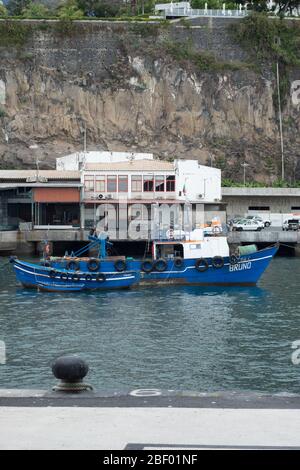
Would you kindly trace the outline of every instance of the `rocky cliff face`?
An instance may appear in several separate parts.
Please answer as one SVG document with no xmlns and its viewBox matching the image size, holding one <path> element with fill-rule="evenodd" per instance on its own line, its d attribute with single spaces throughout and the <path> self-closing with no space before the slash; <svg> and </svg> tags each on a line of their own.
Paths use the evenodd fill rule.
<svg viewBox="0 0 300 470">
<path fill-rule="evenodd" d="M 252 166 L 248 169 L 256 180 L 268 180 L 280 174 L 280 146 L 277 117 L 273 96 L 276 89 L 275 77 L 269 68 L 263 73 L 255 72 L 246 65 L 248 59 L 240 49 L 229 40 L 224 23 L 211 26 L 199 23 L 190 29 L 178 24 L 167 31 L 163 28 L 143 31 L 140 26 L 102 23 L 102 25 L 78 25 L 66 34 L 48 28 L 35 30 L 22 47 L 0 47 L 0 164 L 2 168 L 32 167 L 37 156 L 44 168 L 54 167 L 56 157 L 82 149 L 84 125 L 87 129 L 88 149 L 129 150 L 153 152 L 160 158 L 197 158 L 203 163 L 212 162 L 223 169 L 226 176 L 239 175 L 242 169 L 240 164 L 246 160 Z M 295 95 L 287 94 L 283 122 L 287 173 L 292 178 L 297 177 L 300 152 L 300 92 L 297 96 L 297 82 L 300 78 L 300 70 L 290 70 L 290 82 Z M 188 40 L 198 50 L 210 49 L 218 61 L 225 61 L 222 67 L 213 64 L 202 68 L 186 60 L 177 60 L 165 45 L 171 42 L 181 44 Z"/>
</svg>

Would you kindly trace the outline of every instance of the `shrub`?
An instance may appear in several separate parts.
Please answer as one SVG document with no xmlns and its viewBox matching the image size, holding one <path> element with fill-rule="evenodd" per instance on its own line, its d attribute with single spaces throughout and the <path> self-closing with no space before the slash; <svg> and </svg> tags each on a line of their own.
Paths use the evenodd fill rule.
<svg viewBox="0 0 300 470">
<path fill-rule="evenodd" d="M 213 71 L 238 70 L 242 68 L 248 68 L 251 66 L 248 64 L 242 64 L 235 62 L 225 62 L 221 60 L 216 58 L 212 53 L 205 51 L 199 51 L 195 50 L 190 40 L 184 43 L 171 41 L 165 41 L 164 44 L 166 52 L 172 56 L 176 60 L 183 63 L 190 63 L 194 65 L 198 70 L 203 71 Z"/>
<path fill-rule="evenodd" d="M 9 1 L 7 4 L 7 8 L 11 16 L 20 16 L 22 15 L 22 11 L 31 3 L 31 0 L 9 0 Z"/>
<path fill-rule="evenodd" d="M 25 44 L 28 39 L 33 32 L 34 28 L 30 25 L 11 21 L 7 20 L 0 23 L 0 46 L 4 46 L 7 47 L 12 46 L 19 47 Z"/>
<path fill-rule="evenodd" d="M 6 116 L 6 111 L 2 108 L 0 106 L 0 119 Z"/>
<path fill-rule="evenodd" d="M 67 0 L 67 2 L 61 6 L 58 10 L 58 17 L 62 19 L 63 20 L 69 20 L 80 19 L 84 17 L 84 12 L 79 7 L 76 1 L 77 0 Z"/>
<path fill-rule="evenodd" d="M 0 3 L 0 18 L 6 18 L 8 16 L 8 12 L 4 5 L 1 5 Z"/>
<path fill-rule="evenodd" d="M 260 13 L 254 12 L 246 18 L 231 25 L 230 30 L 233 38 L 245 49 L 246 49 L 256 62 L 273 64 L 273 71 L 276 76 L 276 63 L 279 63 L 281 105 L 284 106 L 287 94 L 290 87 L 289 74 L 289 66 L 300 66 L 300 24 L 296 22 L 291 23 L 285 19 L 277 18 L 270 18 L 264 13 Z M 277 91 L 274 91 L 273 98 L 274 108 L 278 109 L 278 102 Z"/>
<path fill-rule="evenodd" d="M 260 60 L 278 60 L 288 65 L 300 65 L 300 25 L 295 23 L 292 25 L 285 20 L 277 18 L 269 18 L 265 13 L 253 13 L 241 21 L 235 23 L 230 26 L 230 30 L 235 40 L 256 57 Z"/>
<path fill-rule="evenodd" d="M 25 18 L 35 19 L 36 18 L 45 18 L 49 16 L 49 12 L 48 8 L 44 5 L 39 3 L 30 3 L 29 5 L 25 7 L 22 11 L 22 16 Z"/>
</svg>

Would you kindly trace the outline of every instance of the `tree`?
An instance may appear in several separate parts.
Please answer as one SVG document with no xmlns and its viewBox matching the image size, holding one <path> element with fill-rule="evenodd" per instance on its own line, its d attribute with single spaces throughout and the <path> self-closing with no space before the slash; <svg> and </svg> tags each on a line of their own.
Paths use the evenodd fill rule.
<svg viewBox="0 0 300 470">
<path fill-rule="evenodd" d="M 255 11 L 258 12 L 267 12 L 268 10 L 268 4 L 267 0 L 252 0 L 252 2 L 248 4 L 247 5 L 247 9 L 250 10 L 250 9 Z"/>
<path fill-rule="evenodd" d="M 288 12 L 292 15 L 293 14 L 295 10 L 299 13 L 300 7 L 300 0 L 275 0 L 275 2 L 278 7 L 278 11 L 279 15 L 282 14 L 284 14 Z"/>
<path fill-rule="evenodd" d="M 7 8 L 10 15 L 15 16 L 20 16 L 22 15 L 22 11 L 31 3 L 31 0 L 9 0 L 9 2 L 7 4 Z"/>
<path fill-rule="evenodd" d="M 300 10 L 300 0 L 274 0 L 274 5 L 271 9 L 280 16 L 288 13 L 291 15 L 296 12 Z M 269 11 L 268 4 L 268 0 L 252 0 L 252 2 L 248 3 L 242 0 L 241 3 L 246 4 L 248 9 L 252 9 L 259 12 L 265 11 Z"/>
<path fill-rule="evenodd" d="M 48 16 L 49 16 L 49 12 L 48 8 L 44 5 L 39 3 L 30 3 L 27 7 L 22 10 L 22 14 L 24 18 L 44 18 Z"/>
<path fill-rule="evenodd" d="M 113 17 L 119 14 L 122 8 L 124 8 L 123 3 L 121 7 L 120 4 L 111 3 L 109 0 L 78 0 L 78 4 L 79 8 L 83 11 L 86 16 L 105 17 Z"/>
<path fill-rule="evenodd" d="M 220 156 L 215 159 L 214 164 L 215 167 L 220 169 L 220 170 L 224 171 L 226 167 L 226 160 L 224 156 Z"/>
<path fill-rule="evenodd" d="M 0 4 L 0 18 L 7 17 L 8 13 L 8 12 L 4 5 Z"/>
<path fill-rule="evenodd" d="M 76 0 L 67 0 L 67 2 L 62 5 L 58 10 L 58 14 L 59 18 L 63 19 L 78 19 L 83 18 L 84 14 L 83 10 L 80 9 L 78 4 Z"/>
<path fill-rule="evenodd" d="M 265 159 L 264 162 L 264 166 L 269 176 L 270 180 L 270 182 L 272 182 L 272 178 L 276 173 L 276 169 L 275 160 L 273 156 L 268 155 Z"/>
</svg>

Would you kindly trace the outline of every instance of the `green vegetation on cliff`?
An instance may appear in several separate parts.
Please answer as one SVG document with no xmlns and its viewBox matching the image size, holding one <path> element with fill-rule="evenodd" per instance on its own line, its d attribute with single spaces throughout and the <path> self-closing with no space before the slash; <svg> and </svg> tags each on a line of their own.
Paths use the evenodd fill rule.
<svg viewBox="0 0 300 470">
<path fill-rule="evenodd" d="M 197 70 L 207 72 L 211 71 L 220 72 L 227 70 L 231 71 L 249 68 L 252 68 L 252 64 L 240 63 L 236 61 L 226 62 L 216 58 L 213 54 L 206 51 L 200 51 L 195 49 L 190 41 L 182 42 L 166 40 L 163 44 L 165 51 L 181 64 L 186 65 L 191 64 L 195 66 Z"/>
<path fill-rule="evenodd" d="M 7 17 L 8 13 L 8 12 L 4 5 L 0 4 L 0 18 L 3 18 Z"/>
<path fill-rule="evenodd" d="M 271 18 L 263 13 L 253 13 L 244 19 L 231 25 L 231 32 L 236 42 L 248 50 L 251 55 L 259 60 L 271 62 L 272 61 L 279 61 L 287 65 L 300 65 L 300 25 L 298 22 L 285 20 L 281 18 Z"/>
<path fill-rule="evenodd" d="M 300 181 L 294 181 L 294 180 L 290 183 L 286 181 L 279 179 L 276 180 L 269 184 L 266 184 L 266 182 L 250 181 L 249 181 L 244 184 L 243 182 L 227 178 L 222 178 L 222 187 L 238 187 L 259 188 L 263 187 L 282 188 L 291 188 L 300 187 Z"/>
<path fill-rule="evenodd" d="M 6 111 L 0 107 L 0 119 L 6 117 Z"/>
<path fill-rule="evenodd" d="M 31 35 L 34 27 L 31 25 L 18 22 L 8 21 L 8 20 L 0 23 L 0 46 L 14 46 L 16 47 L 21 46 L 26 43 L 26 42 Z"/>
<path fill-rule="evenodd" d="M 267 64 L 272 65 L 273 71 L 276 74 L 276 65 L 278 62 L 280 74 L 280 84 L 281 104 L 284 105 L 286 101 L 286 97 L 290 86 L 289 77 L 289 68 L 300 65 L 300 23 L 296 21 L 291 21 L 281 18 L 270 18 L 264 13 L 253 13 L 241 21 L 237 22 L 230 26 L 230 31 L 233 38 L 237 43 L 247 50 L 253 61 L 259 62 L 261 64 Z M 277 93 L 274 92 L 273 100 L 276 108 L 278 107 L 278 102 Z"/>
</svg>

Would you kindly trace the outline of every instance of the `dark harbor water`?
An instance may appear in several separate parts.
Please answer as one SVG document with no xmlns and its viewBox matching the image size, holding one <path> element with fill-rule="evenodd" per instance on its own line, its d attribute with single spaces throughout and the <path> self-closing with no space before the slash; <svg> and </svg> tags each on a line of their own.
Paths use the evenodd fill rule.
<svg viewBox="0 0 300 470">
<path fill-rule="evenodd" d="M 53 359 L 60 355 L 74 353 L 83 356 L 91 366 L 88 381 L 101 390 L 123 390 L 149 387 L 153 388 L 206 391 L 232 390 L 237 391 L 300 392 L 300 368 L 291 363 L 291 342 L 300 339 L 300 258 L 275 258 L 257 288 L 180 287 L 160 288 L 142 288 L 130 291 L 69 294 L 43 293 L 23 289 L 17 285 L 11 267 L 0 272 L 0 339 L 6 343 L 6 364 L 0 366 L 0 388 L 49 388 L 55 381 L 51 374 L 50 365 Z M 7 260 L 0 257 L 1 265 Z"/>
</svg>

